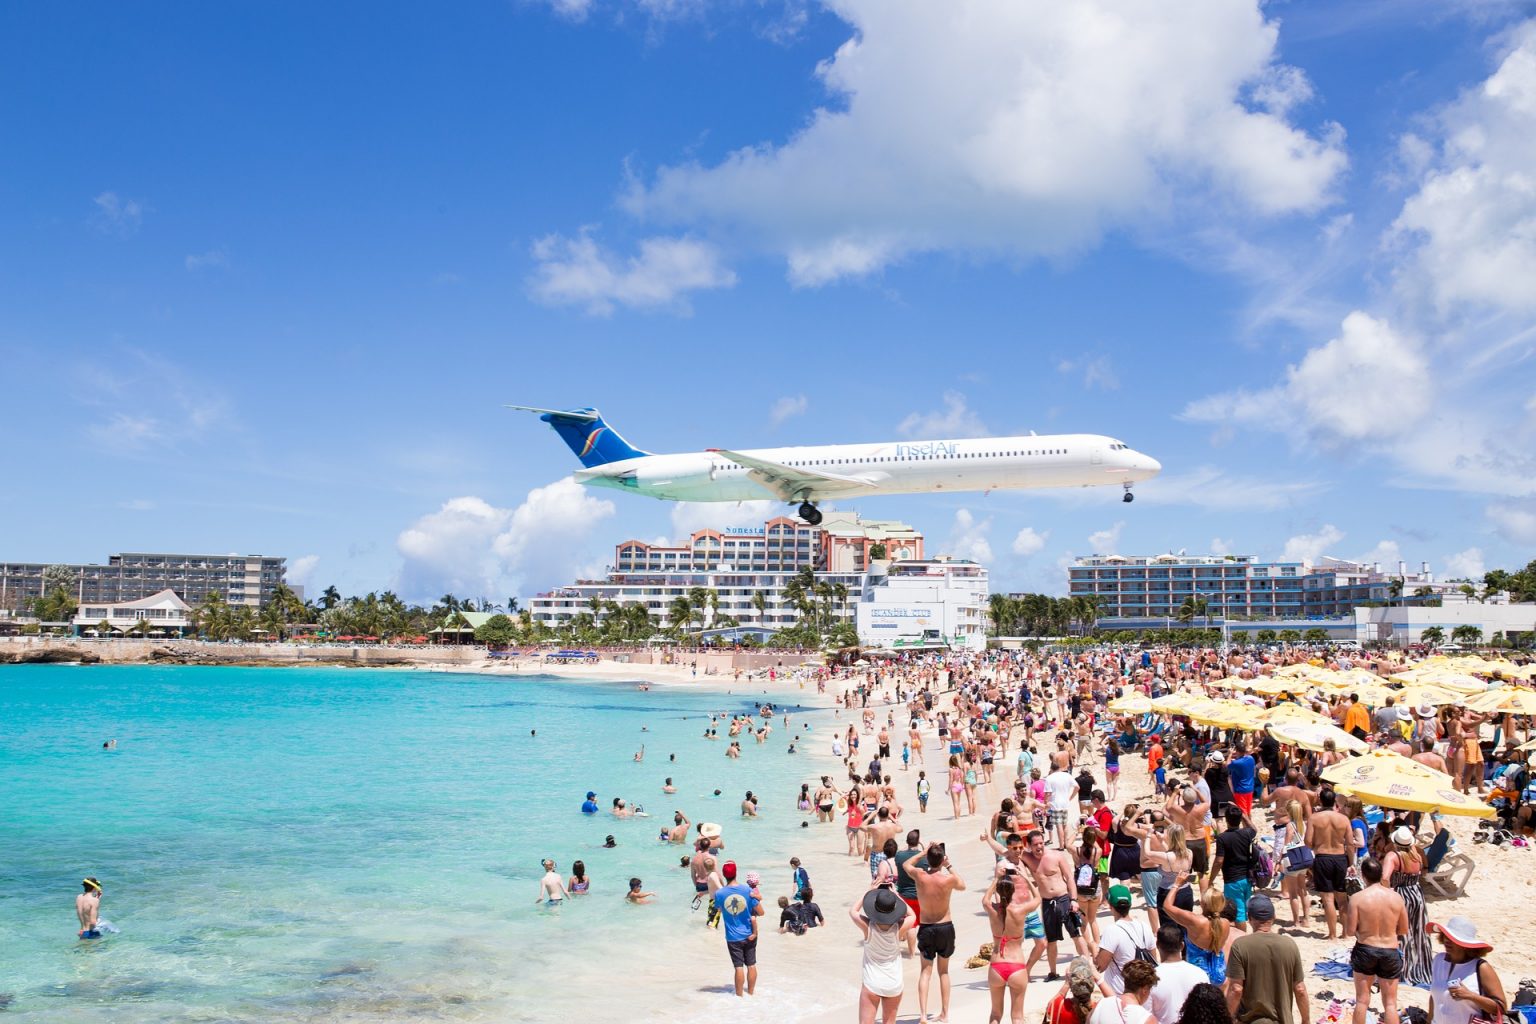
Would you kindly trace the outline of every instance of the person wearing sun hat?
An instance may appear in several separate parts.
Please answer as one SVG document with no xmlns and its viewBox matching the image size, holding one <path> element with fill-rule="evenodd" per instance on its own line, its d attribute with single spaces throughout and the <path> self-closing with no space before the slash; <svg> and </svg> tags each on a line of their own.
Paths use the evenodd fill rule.
<svg viewBox="0 0 1536 1024">
<path fill-rule="evenodd" d="M 82 886 L 83 891 L 77 895 L 76 902 L 77 915 L 81 928 L 78 934 L 81 939 L 92 939 L 100 937 L 101 933 L 98 928 L 100 904 L 103 893 L 101 885 L 94 876 L 88 876 L 83 879 Z"/>
<path fill-rule="evenodd" d="M 861 973 L 860 1020 L 872 1020 L 878 1014 L 882 1020 L 895 1020 L 904 989 L 901 955 L 905 935 L 916 919 L 904 901 L 890 888 L 881 887 L 868 890 L 860 901 L 849 907 L 850 918 L 865 936 Z"/>
<path fill-rule="evenodd" d="M 1430 1024 L 1469 1024 L 1474 1017 L 1496 1018 L 1508 1009 L 1506 995 L 1497 973 L 1484 956 L 1493 949 L 1492 943 L 1479 939 L 1475 924 L 1466 917 L 1454 916 L 1441 923 L 1430 923 L 1426 930 L 1439 936 L 1443 951 L 1433 959 L 1430 992 Z"/>
</svg>

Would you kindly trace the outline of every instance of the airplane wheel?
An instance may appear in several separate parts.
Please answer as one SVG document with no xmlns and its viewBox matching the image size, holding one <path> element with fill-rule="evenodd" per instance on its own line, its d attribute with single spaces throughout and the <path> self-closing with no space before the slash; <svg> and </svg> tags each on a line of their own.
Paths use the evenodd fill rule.
<svg viewBox="0 0 1536 1024">
<path fill-rule="evenodd" d="M 822 521 L 822 515 L 815 505 L 808 502 L 803 502 L 798 511 L 800 518 L 807 523 L 814 526 L 819 525 Z"/>
<path fill-rule="evenodd" d="M 1134 495 L 1130 492 L 1126 492 L 1123 498 L 1123 502 L 1128 503 L 1132 502 L 1134 499 Z"/>
</svg>

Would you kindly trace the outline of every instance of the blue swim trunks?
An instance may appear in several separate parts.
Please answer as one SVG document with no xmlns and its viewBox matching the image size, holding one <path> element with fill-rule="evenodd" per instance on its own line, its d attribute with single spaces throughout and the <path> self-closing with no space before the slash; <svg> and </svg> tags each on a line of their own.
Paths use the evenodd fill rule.
<svg viewBox="0 0 1536 1024">
<path fill-rule="evenodd" d="M 1242 879 L 1237 881 L 1224 883 L 1223 894 L 1228 901 L 1232 902 L 1236 909 L 1236 922 L 1247 922 L 1247 905 L 1252 892 L 1251 879 Z"/>
<path fill-rule="evenodd" d="M 1032 912 L 1027 916 L 1024 931 L 1024 937 L 1031 939 L 1045 939 L 1045 932 L 1043 920 L 1038 910 Z"/>
</svg>

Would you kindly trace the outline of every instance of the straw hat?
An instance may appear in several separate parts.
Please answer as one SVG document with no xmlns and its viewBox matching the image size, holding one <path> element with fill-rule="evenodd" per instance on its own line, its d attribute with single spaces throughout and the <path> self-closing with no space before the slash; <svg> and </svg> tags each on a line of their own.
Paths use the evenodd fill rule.
<svg viewBox="0 0 1536 1024">
<path fill-rule="evenodd" d="M 1391 841 L 1396 845 L 1405 847 L 1412 846 L 1414 842 L 1414 838 L 1412 832 L 1405 826 L 1398 826 L 1390 835 Z"/>
<path fill-rule="evenodd" d="M 1430 704 L 1420 704 L 1415 710 L 1415 715 L 1422 719 L 1431 719 L 1435 717 L 1435 710 Z"/>
<path fill-rule="evenodd" d="M 1430 922 L 1427 927 L 1430 932 L 1438 932 L 1455 944 L 1464 948 L 1487 951 L 1494 949 L 1492 944 L 1478 939 L 1476 926 L 1471 920 L 1463 916 L 1450 917 L 1444 924 Z"/>
<path fill-rule="evenodd" d="M 710 839 L 717 838 L 722 834 L 722 829 L 719 824 L 711 822 L 703 822 L 699 828 L 699 833 L 702 837 Z"/>
</svg>

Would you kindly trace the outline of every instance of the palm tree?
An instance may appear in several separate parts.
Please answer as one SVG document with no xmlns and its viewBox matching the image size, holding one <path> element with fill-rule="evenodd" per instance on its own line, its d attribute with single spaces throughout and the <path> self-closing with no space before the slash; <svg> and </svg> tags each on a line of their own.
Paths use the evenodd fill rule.
<svg viewBox="0 0 1536 1024">
<path fill-rule="evenodd" d="M 833 594 L 837 602 L 839 613 L 838 617 L 840 622 L 847 620 L 847 611 L 846 606 L 849 592 L 846 584 L 839 582 L 832 585 Z"/>
<path fill-rule="evenodd" d="M 764 628 L 765 615 L 768 601 L 767 594 L 763 591 L 756 591 L 752 596 L 750 602 L 757 614 L 760 628 Z"/>
<path fill-rule="evenodd" d="M 336 607 L 341 601 L 341 596 L 339 591 L 334 585 L 330 585 L 324 591 L 321 598 L 321 608 L 328 611 Z"/>
<path fill-rule="evenodd" d="M 1206 615 L 1208 611 L 1208 599 L 1203 596 L 1195 595 L 1184 599 L 1178 610 L 1176 617 L 1182 622 L 1189 623 L 1196 617 Z"/>
<path fill-rule="evenodd" d="M 1388 605 L 1390 608 L 1395 603 L 1399 603 L 1402 596 L 1405 584 L 1405 579 L 1400 577 L 1390 581 L 1388 585 L 1389 600 Z"/>
<path fill-rule="evenodd" d="M 993 624 L 995 637 L 1003 636 L 1003 626 L 1010 623 L 1014 609 L 1014 601 L 1007 595 L 1003 593 L 992 593 L 989 597 L 989 615 Z"/>
<path fill-rule="evenodd" d="M 514 616 L 520 611 L 520 603 L 518 597 L 508 597 L 506 604 L 506 611 L 509 616 Z"/>
<path fill-rule="evenodd" d="M 671 629 L 679 633 L 686 630 L 692 616 L 693 606 L 688 596 L 680 595 L 670 603 L 668 610 L 668 624 Z"/>
</svg>

